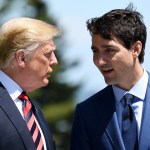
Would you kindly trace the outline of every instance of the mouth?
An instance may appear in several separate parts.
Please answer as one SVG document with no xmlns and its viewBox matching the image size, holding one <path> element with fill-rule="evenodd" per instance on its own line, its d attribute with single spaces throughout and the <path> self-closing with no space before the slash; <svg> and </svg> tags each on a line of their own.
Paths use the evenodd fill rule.
<svg viewBox="0 0 150 150">
<path fill-rule="evenodd" d="M 51 74 L 52 73 L 47 73 L 46 76 L 46 78 L 50 78 Z"/>
<path fill-rule="evenodd" d="M 114 69 L 110 68 L 104 68 L 102 69 L 101 70 L 102 73 L 105 77 L 108 76 L 112 73 Z"/>
</svg>

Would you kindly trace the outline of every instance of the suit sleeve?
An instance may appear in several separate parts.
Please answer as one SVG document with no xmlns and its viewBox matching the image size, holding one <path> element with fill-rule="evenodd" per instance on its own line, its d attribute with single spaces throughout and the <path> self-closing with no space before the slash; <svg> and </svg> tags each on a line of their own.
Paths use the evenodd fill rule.
<svg viewBox="0 0 150 150">
<path fill-rule="evenodd" d="M 71 134 L 71 139 L 70 150 L 93 150 L 90 147 L 90 145 L 86 130 L 86 128 L 84 120 L 83 114 L 81 114 L 80 109 L 80 104 L 78 104 L 75 110 L 74 120 Z"/>
</svg>

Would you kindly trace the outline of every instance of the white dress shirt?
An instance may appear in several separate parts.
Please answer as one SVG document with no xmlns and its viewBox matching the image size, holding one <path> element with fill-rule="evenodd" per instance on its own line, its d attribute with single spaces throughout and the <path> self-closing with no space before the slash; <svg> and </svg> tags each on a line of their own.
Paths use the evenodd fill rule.
<svg viewBox="0 0 150 150">
<path fill-rule="evenodd" d="M 23 91 L 19 85 L 8 76 L 2 71 L 0 69 L 0 81 L 6 89 L 8 93 L 14 102 L 22 116 L 24 119 L 23 106 L 23 102 L 18 98 L 19 96 Z M 43 142 L 44 146 L 44 150 L 47 150 L 46 145 L 45 139 L 42 131 L 36 118 L 35 119 L 35 120 L 39 128 Z"/>
<path fill-rule="evenodd" d="M 127 93 L 129 93 L 135 96 L 136 96 L 136 100 L 135 98 L 132 103 L 132 107 L 134 111 L 138 126 L 138 133 L 140 133 L 141 123 L 142 118 L 143 104 L 145 98 L 146 92 L 148 81 L 148 74 L 145 69 L 143 75 L 137 83 L 128 91 L 126 91 L 117 87 L 113 85 L 113 87 L 112 85 L 114 93 L 116 100 L 116 110 L 118 114 L 119 107 L 119 103 L 123 96 Z"/>
</svg>

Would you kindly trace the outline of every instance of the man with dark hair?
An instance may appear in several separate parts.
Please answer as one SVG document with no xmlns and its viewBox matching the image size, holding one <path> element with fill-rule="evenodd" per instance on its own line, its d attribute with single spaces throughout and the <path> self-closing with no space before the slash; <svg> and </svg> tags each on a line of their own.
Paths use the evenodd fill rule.
<svg viewBox="0 0 150 150">
<path fill-rule="evenodd" d="M 133 5 L 131 4 L 125 9 L 115 9 L 105 14 L 101 17 L 93 18 L 87 21 L 87 27 L 92 37 L 92 44 L 91 48 L 93 52 L 93 61 L 102 74 L 107 85 L 104 89 L 98 92 L 86 100 L 77 105 L 75 112 L 71 141 L 71 150 L 138 150 L 146 150 L 150 148 L 150 116 L 149 118 L 150 110 L 150 84 L 149 73 L 143 68 L 141 64 L 144 60 L 144 53 L 147 32 L 144 24 L 140 13 L 133 9 Z"/>
</svg>

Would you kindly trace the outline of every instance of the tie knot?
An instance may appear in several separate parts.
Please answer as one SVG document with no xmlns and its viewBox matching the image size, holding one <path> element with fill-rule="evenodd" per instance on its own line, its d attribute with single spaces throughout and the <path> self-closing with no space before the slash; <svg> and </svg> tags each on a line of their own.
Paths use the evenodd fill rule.
<svg viewBox="0 0 150 150">
<path fill-rule="evenodd" d="M 134 95 L 130 94 L 131 93 L 126 93 L 123 97 L 123 102 L 121 102 L 125 104 L 124 105 L 130 104 L 131 105 L 133 98 L 134 100 Z"/>
<path fill-rule="evenodd" d="M 29 98 L 27 94 L 25 94 L 27 93 L 23 91 L 19 96 L 18 98 L 22 101 L 26 101 L 30 99 Z"/>
</svg>

